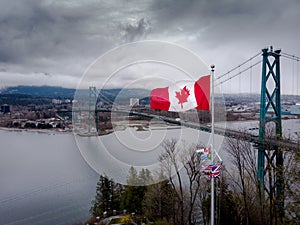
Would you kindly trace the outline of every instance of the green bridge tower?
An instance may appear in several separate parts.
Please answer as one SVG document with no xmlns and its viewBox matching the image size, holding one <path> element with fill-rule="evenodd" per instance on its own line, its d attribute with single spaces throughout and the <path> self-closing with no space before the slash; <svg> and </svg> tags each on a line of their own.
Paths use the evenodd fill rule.
<svg viewBox="0 0 300 225">
<path fill-rule="evenodd" d="M 96 88 L 97 87 L 91 86 L 89 88 L 88 108 L 88 133 L 91 133 L 91 128 L 94 124 L 92 121 L 96 121 L 95 122 L 95 127 L 98 132 L 98 119 L 96 111 L 97 107 L 97 104 L 98 92 Z"/>
<path fill-rule="evenodd" d="M 272 45 L 269 50 L 268 48 L 262 50 L 262 76 L 261 89 L 260 112 L 259 140 L 258 151 L 257 172 L 262 195 L 262 199 L 264 199 L 265 183 L 265 176 L 268 170 L 268 169 L 275 168 L 275 194 L 273 188 L 266 189 L 270 199 L 270 203 L 275 199 L 275 204 L 279 218 L 283 218 L 284 213 L 283 209 L 284 203 L 284 190 L 283 167 L 283 154 L 280 147 L 272 147 L 272 150 L 267 146 L 266 139 L 270 132 L 266 126 L 267 123 L 272 122 L 275 124 L 275 132 L 273 129 L 273 136 L 275 134 L 275 138 L 280 139 L 282 138 L 282 129 L 281 106 L 280 79 L 280 50 L 273 51 Z M 270 185 L 272 181 L 271 173 L 269 170 L 268 180 Z M 267 114 L 268 111 L 273 113 Z M 266 166 L 265 163 L 265 158 L 266 160 Z"/>
</svg>

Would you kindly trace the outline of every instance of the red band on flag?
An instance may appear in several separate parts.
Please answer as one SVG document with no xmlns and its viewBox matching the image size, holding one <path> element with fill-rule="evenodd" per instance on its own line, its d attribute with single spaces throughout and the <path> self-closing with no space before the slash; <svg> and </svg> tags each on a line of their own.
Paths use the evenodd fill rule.
<svg viewBox="0 0 300 225">
<path fill-rule="evenodd" d="M 210 76 L 208 75 L 209 76 L 204 76 L 202 77 L 195 83 L 194 88 L 195 95 L 197 103 L 197 105 L 196 109 L 199 110 L 209 110 L 210 108 L 210 103 L 209 105 L 210 99 Z"/>
<path fill-rule="evenodd" d="M 169 95 L 168 87 L 164 87 L 166 88 L 157 88 L 152 90 L 150 94 L 150 107 L 153 109 L 168 110 L 170 106 Z"/>
</svg>

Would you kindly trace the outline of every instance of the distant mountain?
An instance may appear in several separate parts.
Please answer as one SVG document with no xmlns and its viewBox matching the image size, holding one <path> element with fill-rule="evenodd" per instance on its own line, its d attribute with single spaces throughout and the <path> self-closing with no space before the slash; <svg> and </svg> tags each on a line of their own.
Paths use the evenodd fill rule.
<svg viewBox="0 0 300 225">
<path fill-rule="evenodd" d="M 20 105 L 24 106 L 29 105 L 40 105 L 49 104 L 51 103 L 51 99 L 44 97 L 37 97 L 39 96 L 34 97 L 30 95 L 22 94 L 0 94 L 0 105 L 6 104 L 11 105 Z"/>
<path fill-rule="evenodd" d="M 73 99 L 76 89 L 65 88 L 61 87 L 43 86 L 17 86 L 13 87 L 8 87 L 0 91 L 0 96 L 6 96 L 11 95 L 15 97 L 20 96 L 24 96 L 36 98 L 46 98 Z M 99 97 L 98 95 L 99 100 L 107 104 L 114 102 L 118 104 L 129 104 L 129 98 L 138 98 L 140 99 L 149 97 L 150 91 L 145 89 L 103 89 L 99 91 Z M 90 91 L 87 89 L 85 90 L 78 90 L 79 95 L 88 96 Z"/>
<path fill-rule="evenodd" d="M 140 100 L 144 98 L 149 96 L 150 92 L 149 90 L 145 89 L 141 89 L 135 88 L 137 89 L 104 89 L 100 90 L 99 95 L 99 100 L 107 104 L 108 102 L 108 104 L 113 102 L 117 104 L 123 104 L 128 105 L 130 100 L 130 98 L 139 98 Z"/>
<path fill-rule="evenodd" d="M 8 87 L 2 90 L 1 89 L 1 94 L 16 94 L 29 95 L 33 97 L 38 97 L 57 98 L 63 98 L 61 99 L 68 98 L 73 98 L 75 91 L 75 89 L 64 88 L 62 87 L 42 86 L 17 86 L 15 87 Z"/>
</svg>

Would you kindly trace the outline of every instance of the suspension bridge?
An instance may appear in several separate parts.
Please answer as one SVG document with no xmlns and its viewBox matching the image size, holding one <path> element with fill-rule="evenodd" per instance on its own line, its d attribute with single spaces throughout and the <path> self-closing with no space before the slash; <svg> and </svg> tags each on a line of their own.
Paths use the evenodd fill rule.
<svg viewBox="0 0 300 225">
<path fill-rule="evenodd" d="M 270 189 L 268 193 L 270 199 L 276 198 L 279 215 L 282 219 L 284 211 L 284 204 L 283 200 L 284 192 L 284 179 L 282 170 L 284 162 L 282 149 L 288 149 L 299 150 L 299 143 L 284 138 L 282 132 L 282 96 L 287 95 L 299 96 L 299 86 L 300 80 L 299 67 L 300 57 L 279 50 L 275 50 L 272 47 L 264 49 L 233 68 L 215 78 L 215 88 L 219 89 L 221 93 L 228 93 L 232 92 L 239 93 L 260 93 L 259 124 L 259 131 L 258 135 L 250 134 L 243 132 L 221 128 L 216 128 L 215 132 L 220 135 L 246 140 L 255 143 L 258 150 L 257 163 L 257 174 L 263 191 L 265 184 L 266 169 L 269 165 L 276 169 L 276 178 L 275 182 L 276 190 L 274 194 Z M 124 114 L 130 116 L 136 116 L 159 119 L 167 122 L 201 130 L 207 132 L 211 132 L 210 126 L 184 121 L 179 121 L 173 118 L 163 117 L 158 115 L 130 110 L 122 110 L 98 108 L 92 105 L 99 98 L 108 105 L 114 104 L 109 98 L 97 91 L 95 87 L 89 87 L 89 94 L 88 107 L 78 111 L 88 113 L 88 131 L 91 132 L 91 120 L 95 121 L 98 129 L 98 112 L 106 112 Z M 267 124 L 271 122 L 275 124 L 275 135 L 271 138 L 267 137 Z M 271 144 L 272 149 L 266 148 L 266 143 Z"/>
</svg>

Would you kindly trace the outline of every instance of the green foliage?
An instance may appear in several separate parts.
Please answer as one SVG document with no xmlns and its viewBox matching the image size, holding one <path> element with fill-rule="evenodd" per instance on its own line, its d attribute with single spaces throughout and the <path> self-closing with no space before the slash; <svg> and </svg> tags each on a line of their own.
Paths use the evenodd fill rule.
<svg viewBox="0 0 300 225">
<path fill-rule="evenodd" d="M 234 193 L 230 190 L 228 189 L 228 185 L 226 181 L 226 177 L 223 175 L 221 182 L 219 179 L 220 194 L 219 192 L 220 203 L 219 207 L 220 213 L 219 224 L 222 225 L 232 224 L 232 225 L 236 224 L 240 224 L 239 223 L 237 208 L 237 204 L 234 198 Z"/>
<path fill-rule="evenodd" d="M 229 224 L 234 225 L 242 224 L 238 215 L 238 211 L 237 207 L 238 201 L 235 194 L 232 190 L 229 189 L 229 185 L 226 180 L 226 176 L 223 172 L 221 179 L 216 179 L 215 182 L 216 189 L 220 190 L 217 193 L 215 190 L 215 208 L 217 217 L 216 218 L 216 222 L 220 225 L 225 225 Z M 208 222 L 210 218 L 210 212 L 211 202 L 210 195 L 206 197 L 208 198 L 203 199 L 202 204 L 202 210 L 204 218 L 204 220 Z M 210 192 L 210 190 L 206 191 Z"/>
<path fill-rule="evenodd" d="M 126 215 L 119 219 L 121 220 L 118 222 L 123 223 L 128 223 L 132 221 L 131 217 L 128 213 L 128 215 Z"/>
<path fill-rule="evenodd" d="M 123 218 L 115 218 L 111 220 L 109 224 L 118 224 L 122 223 L 121 220 Z"/>
<path fill-rule="evenodd" d="M 120 202 L 123 189 L 122 185 L 118 184 L 117 184 L 111 179 L 110 179 L 106 176 L 101 175 L 98 184 L 97 182 L 96 194 L 95 198 L 92 202 L 92 206 L 90 210 L 91 214 L 94 216 L 98 216 L 102 215 L 105 211 L 109 214 L 111 214 L 113 209 L 114 210 L 119 210 L 120 208 Z"/>
<path fill-rule="evenodd" d="M 131 167 L 129 171 L 129 175 L 127 179 L 127 184 L 125 188 L 121 203 L 121 209 L 125 209 L 129 212 L 134 212 L 141 215 L 142 213 L 142 203 L 147 187 L 146 185 L 149 183 L 152 178 L 149 170 L 146 170 L 142 169 L 139 174 L 137 172 L 135 168 Z"/>
<path fill-rule="evenodd" d="M 158 183 L 153 184 L 148 187 L 143 200 L 143 211 L 146 217 L 152 220 L 158 220 L 165 219 L 169 221 L 173 220 L 172 219 L 172 216 L 175 211 L 174 209 L 177 201 L 178 201 L 177 195 L 172 186 L 167 180 L 165 180 Z"/>
</svg>

